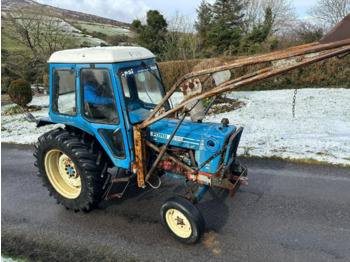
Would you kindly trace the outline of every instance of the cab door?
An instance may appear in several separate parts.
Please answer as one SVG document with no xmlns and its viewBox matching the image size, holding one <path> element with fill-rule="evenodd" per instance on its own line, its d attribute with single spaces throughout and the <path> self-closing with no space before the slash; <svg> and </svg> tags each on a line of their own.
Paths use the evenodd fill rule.
<svg viewBox="0 0 350 262">
<path fill-rule="evenodd" d="M 77 84 L 80 88 L 80 115 L 84 123 L 94 134 L 97 139 L 101 144 L 113 162 L 115 166 L 130 169 L 130 152 L 128 143 L 126 133 L 122 111 L 117 95 L 115 79 L 111 77 L 113 74 L 112 66 L 108 64 L 81 64 L 76 66 L 77 80 Z"/>
</svg>

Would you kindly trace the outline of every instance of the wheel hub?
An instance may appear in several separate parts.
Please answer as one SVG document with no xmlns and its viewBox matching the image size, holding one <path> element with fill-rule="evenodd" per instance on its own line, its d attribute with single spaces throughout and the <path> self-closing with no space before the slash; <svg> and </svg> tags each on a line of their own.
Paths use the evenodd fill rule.
<svg viewBox="0 0 350 262">
<path fill-rule="evenodd" d="M 55 149 L 48 152 L 45 157 L 45 166 L 46 172 L 50 181 L 52 185 L 56 190 L 60 194 L 67 198 L 73 199 L 79 196 L 81 189 L 81 179 L 78 171 L 75 166 L 74 162 L 64 153 L 61 151 Z"/>
<path fill-rule="evenodd" d="M 184 214 L 180 211 L 176 209 L 169 209 L 166 213 L 166 221 L 169 227 L 172 231 L 173 232 L 180 237 L 185 238 L 187 238 L 191 236 L 192 232 L 191 224 Z"/>
<path fill-rule="evenodd" d="M 183 219 L 182 219 L 179 217 L 178 217 L 175 219 L 177 223 L 177 225 L 184 226 L 185 226 Z"/>
<path fill-rule="evenodd" d="M 80 178 L 79 174 L 76 170 L 75 166 L 71 159 L 65 154 L 62 154 L 59 158 L 59 168 L 60 174 L 64 180 L 67 184 L 73 187 L 79 187 L 81 182 L 80 183 Z"/>
</svg>

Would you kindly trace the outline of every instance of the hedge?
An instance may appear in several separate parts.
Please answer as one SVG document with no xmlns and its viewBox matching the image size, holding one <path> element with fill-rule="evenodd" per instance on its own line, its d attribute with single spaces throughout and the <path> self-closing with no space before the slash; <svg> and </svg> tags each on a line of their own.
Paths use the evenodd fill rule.
<svg viewBox="0 0 350 262">
<path fill-rule="evenodd" d="M 334 58 L 326 60 L 274 77 L 240 88 L 240 90 L 268 90 L 300 87 L 298 88 L 311 87 L 345 87 L 350 88 L 350 55 L 342 59 Z M 174 85 L 179 78 L 186 74 L 184 61 L 170 61 L 168 62 L 162 62 L 158 63 L 164 84 L 167 91 Z M 201 59 L 189 60 L 190 71 L 198 70 L 203 68 L 195 68 L 199 64 L 205 64 L 209 67 L 213 66 L 213 61 L 231 61 L 235 58 L 230 57 L 231 58 L 205 59 Z M 256 65 L 241 68 L 237 68 L 231 71 L 232 73 L 232 77 L 238 77 L 248 73 L 250 73 L 271 65 L 268 63 Z"/>
</svg>

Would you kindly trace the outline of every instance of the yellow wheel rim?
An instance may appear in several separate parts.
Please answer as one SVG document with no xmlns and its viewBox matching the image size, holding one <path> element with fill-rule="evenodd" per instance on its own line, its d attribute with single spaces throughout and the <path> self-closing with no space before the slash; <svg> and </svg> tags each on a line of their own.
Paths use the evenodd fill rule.
<svg viewBox="0 0 350 262">
<path fill-rule="evenodd" d="M 184 214 L 178 210 L 174 209 L 169 209 L 166 213 L 165 218 L 166 216 L 166 221 L 170 229 L 178 236 L 182 238 L 187 238 L 191 236 L 192 232 L 191 224 Z"/>
<path fill-rule="evenodd" d="M 65 197 L 70 199 L 74 199 L 78 197 L 81 191 L 81 179 L 79 173 L 76 168 L 72 160 L 64 153 L 56 149 L 53 149 L 46 154 L 45 159 L 45 169 L 48 177 L 52 185 L 58 193 Z"/>
</svg>

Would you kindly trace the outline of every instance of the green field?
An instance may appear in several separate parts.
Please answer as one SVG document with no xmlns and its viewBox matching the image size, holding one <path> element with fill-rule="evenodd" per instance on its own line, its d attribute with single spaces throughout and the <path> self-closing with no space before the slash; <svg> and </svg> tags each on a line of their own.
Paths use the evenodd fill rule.
<svg viewBox="0 0 350 262">
<path fill-rule="evenodd" d="M 115 26 L 113 25 L 109 25 L 96 23 L 92 23 L 80 21 L 66 21 L 72 24 L 73 26 L 76 25 L 81 28 L 91 33 L 94 32 L 99 32 L 105 34 L 109 36 L 118 35 L 123 35 L 132 36 L 132 33 L 128 28 Z"/>
<path fill-rule="evenodd" d="M 79 46 L 84 43 L 93 46 L 100 46 L 101 40 L 97 38 L 91 37 L 89 36 L 94 32 L 102 33 L 108 36 L 123 35 L 132 36 L 132 32 L 127 28 L 116 26 L 97 23 L 91 23 L 80 21 L 69 20 L 65 21 L 74 27 L 76 26 L 86 31 L 85 34 L 75 33 L 79 30 L 73 30 L 72 35 L 72 39 L 73 37 L 76 47 L 80 47 Z M 6 34 L 9 30 L 11 26 L 2 19 L 1 44 L 2 49 L 6 50 L 10 52 L 19 52 L 17 51 L 24 52 L 29 51 L 28 47 L 21 44 L 16 41 L 9 38 Z"/>
</svg>

